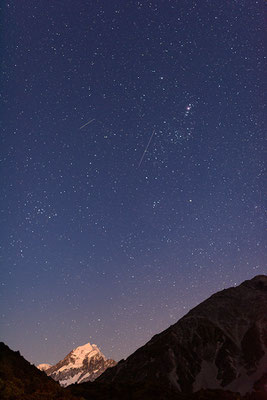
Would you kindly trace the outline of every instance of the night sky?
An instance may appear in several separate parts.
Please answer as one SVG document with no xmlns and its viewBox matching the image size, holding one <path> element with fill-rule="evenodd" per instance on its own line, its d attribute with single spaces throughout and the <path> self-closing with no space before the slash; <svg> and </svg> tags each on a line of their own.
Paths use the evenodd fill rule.
<svg viewBox="0 0 267 400">
<path fill-rule="evenodd" d="M 174 323 L 194 306 L 215 292 L 267 271 L 264 247 L 264 102 L 263 95 L 264 55 L 263 42 L 264 36 L 263 1 L 247 0 L 157 0 L 153 1 L 117 0 L 67 0 L 61 1 L 15 0 L 2 2 L 0 36 L 1 54 L 1 223 L 1 339 L 31 362 L 57 362 L 76 346 L 89 342 L 97 344 L 106 356 L 119 360 L 126 357 L 153 336 Z"/>
</svg>

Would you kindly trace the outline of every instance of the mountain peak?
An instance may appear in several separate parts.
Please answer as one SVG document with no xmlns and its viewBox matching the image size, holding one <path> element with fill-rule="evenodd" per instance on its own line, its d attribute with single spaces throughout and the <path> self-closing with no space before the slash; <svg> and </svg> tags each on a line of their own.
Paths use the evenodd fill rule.
<svg viewBox="0 0 267 400">
<path fill-rule="evenodd" d="M 87 343 L 83 345 L 81 345 L 75 348 L 73 351 L 88 352 L 92 351 L 93 347 L 94 348 L 98 349 L 97 345 L 93 344 L 92 344 L 88 342 L 89 343 Z"/>
<path fill-rule="evenodd" d="M 267 289 L 267 276 L 265 275 L 258 275 L 253 278 L 249 280 L 244 281 L 241 285 L 241 286 L 245 286 L 256 289 L 266 291 Z"/>
<path fill-rule="evenodd" d="M 106 359 L 96 344 L 87 343 L 77 347 L 67 354 L 65 358 L 49 368 L 44 369 L 45 373 L 61 384 L 61 386 L 67 386 L 74 383 L 78 383 L 95 380 L 99 376 L 108 368 L 116 364 L 117 363 L 113 360 Z"/>
<path fill-rule="evenodd" d="M 52 365 L 47 363 L 43 363 L 38 365 L 37 364 L 37 368 L 42 371 L 46 371 L 47 369 L 51 368 Z"/>
<path fill-rule="evenodd" d="M 101 357 L 105 360 L 106 360 L 106 358 L 101 352 L 97 346 L 98 345 L 88 343 L 87 344 L 79 346 L 73 350 L 69 354 L 69 355 L 72 359 L 74 365 L 75 363 L 75 367 L 79 367 L 83 365 L 83 360 L 86 358 L 92 358 L 92 357 L 97 355 Z"/>
</svg>

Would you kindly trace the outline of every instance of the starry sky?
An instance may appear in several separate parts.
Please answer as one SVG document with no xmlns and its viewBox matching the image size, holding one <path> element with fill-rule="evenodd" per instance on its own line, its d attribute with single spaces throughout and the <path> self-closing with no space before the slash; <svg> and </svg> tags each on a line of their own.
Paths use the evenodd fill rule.
<svg viewBox="0 0 267 400">
<path fill-rule="evenodd" d="M 57 362 L 76 346 L 89 342 L 97 344 L 106 356 L 119 360 L 126 357 L 154 335 L 174 323 L 194 306 L 215 292 L 266 272 L 266 253 L 264 249 L 264 100 L 263 95 L 264 57 L 263 42 L 264 36 L 263 1 L 248 0 L 204 1 L 181 0 L 105 0 L 23 1 L 2 1 L 0 34 L 1 56 L 1 124 L 2 140 L 0 152 L 1 184 L 1 298 L 1 339 L 32 363 Z"/>
</svg>

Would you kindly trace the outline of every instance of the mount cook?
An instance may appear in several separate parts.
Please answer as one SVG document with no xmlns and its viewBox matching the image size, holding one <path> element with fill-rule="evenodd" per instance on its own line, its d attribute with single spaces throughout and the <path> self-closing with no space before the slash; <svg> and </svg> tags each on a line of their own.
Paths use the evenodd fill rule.
<svg viewBox="0 0 267 400">
<path fill-rule="evenodd" d="M 56 365 L 52 366 L 49 364 L 40 364 L 36 367 L 44 372 L 49 376 L 60 383 L 61 386 L 65 387 L 75 383 L 81 383 L 89 381 L 93 381 L 103 373 L 108 368 L 116 365 L 115 361 L 111 359 L 107 359 L 101 352 L 98 347 L 94 344 L 87 343 L 87 344 L 78 347 L 71 351 L 63 360 L 59 361 Z"/>
</svg>

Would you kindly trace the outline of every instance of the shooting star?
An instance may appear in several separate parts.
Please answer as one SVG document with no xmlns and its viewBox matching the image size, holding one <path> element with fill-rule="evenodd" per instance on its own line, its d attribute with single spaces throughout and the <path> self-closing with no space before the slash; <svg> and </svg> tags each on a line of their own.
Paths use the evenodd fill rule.
<svg viewBox="0 0 267 400">
<path fill-rule="evenodd" d="M 79 128 L 80 130 L 84 128 L 86 126 L 96 120 L 94 119 L 92 119 L 85 124 Z"/>
<path fill-rule="evenodd" d="M 153 131 L 146 147 L 139 162 L 138 167 L 139 169 L 141 165 L 145 155 L 149 147 L 152 140 L 153 136 L 155 132 L 155 130 L 153 130 Z"/>
</svg>

